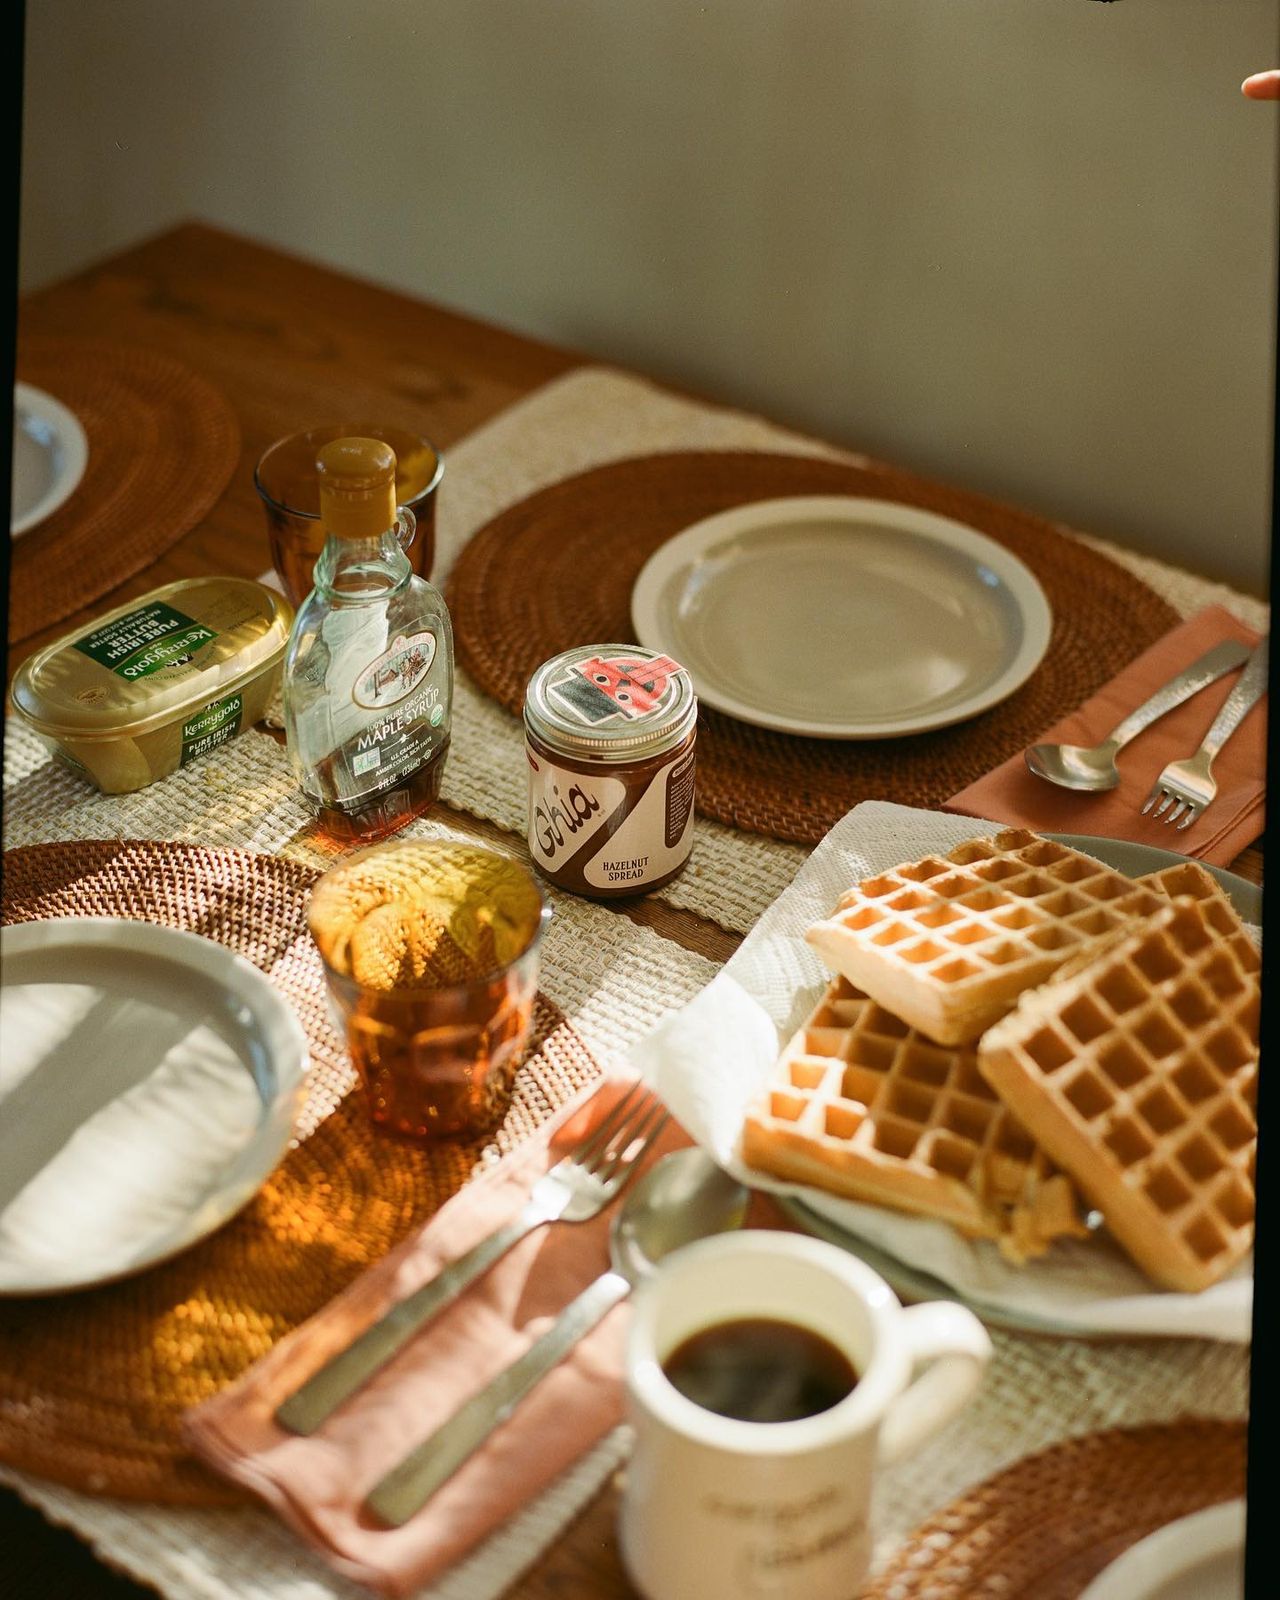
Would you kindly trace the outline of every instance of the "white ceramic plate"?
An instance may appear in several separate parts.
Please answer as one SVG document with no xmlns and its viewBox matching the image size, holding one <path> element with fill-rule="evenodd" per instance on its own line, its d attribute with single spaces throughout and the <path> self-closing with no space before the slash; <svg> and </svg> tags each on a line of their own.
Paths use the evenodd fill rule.
<svg viewBox="0 0 1280 1600">
<path fill-rule="evenodd" d="M 124 919 L 69 918 L 0 928 L 0 1294 L 52 1293 L 110 1281 L 172 1256 L 223 1224 L 253 1196 L 287 1149 L 302 1099 L 309 1050 L 294 1012 L 261 972 L 223 946 L 196 935 Z"/>
<path fill-rule="evenodd" d="M 866 498 L 815 495 L 757 502 L 712 516 L 668 540 L 648 559 L 632 591 L 632 620 L 639 643 L 670 654 L 688 668 L 702 702 L 748 723 L 788 733 L 839 739 L 895 737 L 947 726 L 985 711 L 1014 692 L 1038 666 L 1050 640 L 1051 612 L 1042 588 L 1028 568 L 999 544 L 965 525 L 911 506 Z"/>
<path fill-rule="evenodd" d="M 1238 1498 L 1181 1518 L 1147 1536 L 1117 1558 L 1086 1589 L 1080 1600 L 1244 1600 L 1245 1499 Z"/>
<path fill-rule="evenodd" d="M 17 537 L 38 525 L 63 504 L 78 486 L 88 462 L 88 442 L 83 428 L 73 412 L 54 397 L 30 385 L 18 381 L 14 390 L 14 434 L 11 500 L 11 535 Z"/>
<path fill-rule="evenodd" d="M 995 1294 L 989 1300 L 973 1293 L 961 1294 L 940 1278 L 913 1265 L 843 1226 L 838 1215 L 840 1204 L 816 1188 L 806 1196 L 782 1195 L 774 1196 L 793 1221 L 807 1231 L 852 1251 L 877 1270 L 905 1300 L 958 1299 L 971 1308 L 987 1325 L 1027 1332 L 1079 1336 L 1115 1331 L 1103 1328 L 1096 1330 L 1032 1311 Z M 1046 835 L 1133 877 L 1187 862 L 1188 857 L 1161 848 L 1093 836 L 1054 833 Z M 1242 919 L 1256 925 L 1261 919 L 1262 889 L 1231 872 L 1201 863 L 1218 880 Z M 1159 1334 L 1162 1330 L 1152 1326 L 1143 1331 Z M 1059 1250 L 1060 1259 L 1068 1253 L 1066 1247 Z M 1141 1280 L 1135 1277 L 1135 1288 L 1140 1289 Z"/>
</svg>

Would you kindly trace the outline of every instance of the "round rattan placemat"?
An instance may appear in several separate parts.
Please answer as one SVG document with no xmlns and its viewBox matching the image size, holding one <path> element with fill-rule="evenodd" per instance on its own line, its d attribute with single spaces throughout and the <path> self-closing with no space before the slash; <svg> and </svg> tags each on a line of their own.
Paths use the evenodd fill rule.
<svg viewBox="0 0 1280 1600">
<path fill-rule="evenodd" d="M 458 557 L 446 585 L 459 661 L 485 691 L 518 716 L 529 676 L 540 663 L 573 644 L 632 639 L 630 593 L 641 568 L 657 546 L 703 517 L 748 501 L 804 494 L 863 495 L 910 503 L 970 525 L 1007 547 L 1033 571 L 1047 594 L 1055 618 L 1049 652 L 1030 680 L 1002 704 L 963 724 L 906 738 L 849 742 L 803 738 L 756 728 L 704 707 L 699 720 L 697 807 L 703 814 L 740 829 L 812 845 L 857 801 L 889 797 L 903 804 L 934 807 L 1039 737 L 1046 727 L 1078 705 L 1179 620 L 1172 608 L 1126 570 L 1039 518 L 987 498 L 880 466 L 759 452 L 687 452 L 625 459 L 561 481 L 510 507 L 477 532 Z"/>
<path fill-rule="evenodd" d="M 159 351 L 101 341 L 40 336 L 19 341 L 16 377 L 49 393 L 76 414 L 89 440 L 85 475 L 68 500 L 47 519 L 11 543 L 10 642 L 22 641 L 87 606 L 151 563 L 201 521 L 222 494 L 240 458 L 240 430 L 236 415 L 225 398 L 199 374 Z"/>
<path fill-rule="evenodd" d="M 308 1102 L 297 1143 L 251 1203 L 227 1225 L 173 1260 L 121 1282 L 62 1296 L 0 1300 L 0 1459 L 13 1466 L 92 1493 L 173 1503 L 223 1504 L 239 1494 L 188 1455 L 178 1434 L 182 1412 L 223 1388 L 426 1219 L 467 1181 L 487 1148 L 505 1154 L 600 1070 L 556 1007 L 539 996 L 533 1038 L 504 1121 L 494 1134 L 419 1148 L 391 1141 L 372 1131 L 357 1094 L 341 1098 L 351 1079 L 342 1048 L 329 1023 L 320 964 L 305 927 L 305 893 L 319 874 L 310 868 L 250 852 L 141 841 L 93 841 L 30 846 L 4 856 L 4 922 L 72 915 L 120 916 L 200 932 L 241 953 L 269 974 L 302 1021 L 313 1053 Z"/>
<path fill-rule="evenodd" d="M 1109 1430 L 1063 1441 L 1016 1463 L 973 1488 L 917 1527 L 863 1594 L 862 1600 L 1077 1600 L 1083 1589 L 1128 1547 L 1166 1523 L 1245 1492 L 1246 1424 L 1237 1422 L 1192 1419 L 1171 1424 Z"/>
</svg>

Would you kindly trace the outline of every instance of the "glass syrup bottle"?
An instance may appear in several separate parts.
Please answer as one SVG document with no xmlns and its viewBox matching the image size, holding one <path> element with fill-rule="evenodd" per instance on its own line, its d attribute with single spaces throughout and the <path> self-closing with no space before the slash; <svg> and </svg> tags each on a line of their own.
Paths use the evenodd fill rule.
<svg viewBox="0 0 1280 1600">
<path fill-rule="evenodd" d="M 367 438 L 343 438 L 326 444 L 318 456 L 321 517 L 326 539 L 314 571 L 314 587 L 297 612 L 284 660 L 283 695 L 288 750 L 297 780 L 322 829 L 343 844 L 370 842 L 393 832 L 424 811 L 438 798 L 450 739 L 453 680 L 452 628 L 445 601 L 435 586 L 415 574 L 401 544 L 401 533 L 412 535 L 412 513 L 396 509 L 395 456 L 388 444 Z"/>
</svg>

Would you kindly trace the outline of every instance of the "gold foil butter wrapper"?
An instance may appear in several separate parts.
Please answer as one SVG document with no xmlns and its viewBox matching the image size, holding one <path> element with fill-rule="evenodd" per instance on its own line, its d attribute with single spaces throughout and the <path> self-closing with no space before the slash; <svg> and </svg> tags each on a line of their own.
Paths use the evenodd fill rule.
<svg viewBox="0 0 1280 1600">
<path fill-rule="evenodd" d="M 183 579 L 134 599 L 31 655 L 17 671 L 10 693 L 13 715 L 38 735 L 60 760 L 86 776 L 105 794 L 129 793 L 181 769 L 260 720 L 278 689 L 293 610 L 281 595 L 254 580 L 229 577 Z"/>
</svg>

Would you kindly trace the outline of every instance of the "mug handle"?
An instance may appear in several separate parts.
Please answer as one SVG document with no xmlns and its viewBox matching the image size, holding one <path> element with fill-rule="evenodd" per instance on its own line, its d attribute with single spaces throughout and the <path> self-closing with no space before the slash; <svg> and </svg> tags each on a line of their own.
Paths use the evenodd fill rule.
<svg viewBox="0 0 1280 1600">
<path fill-rule="evenodd" d="M 880 1431 L 879 1459 L 886 1464 L 912 1451 L 947 1422 L 966 1404 L 977 1388 L 992 1351 L 991 1341 L 981 1322 L 967 1308 L 952 1302 L 940 1301 L 906 1307 L 902 1313 L 901 1332 L 913 1365 L 932 1363 L 890 1404 Z"/>
</svg>

